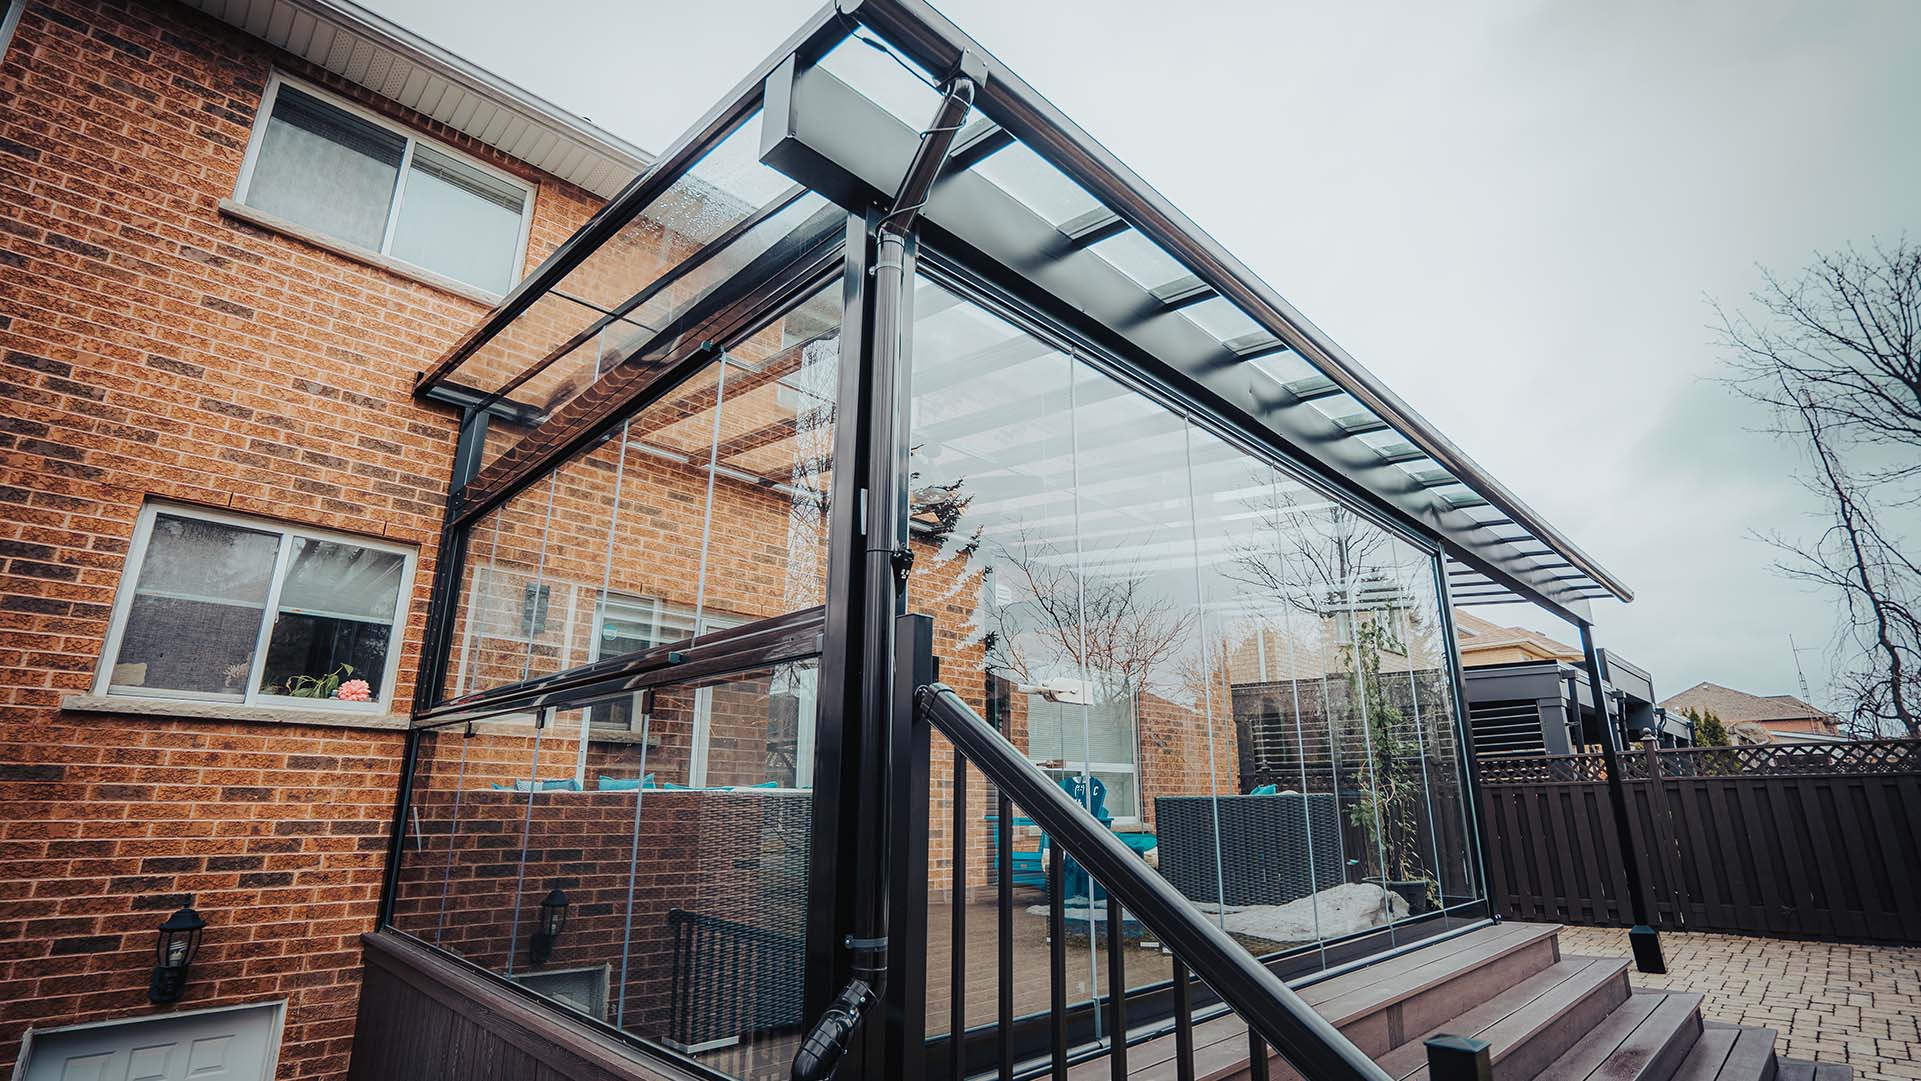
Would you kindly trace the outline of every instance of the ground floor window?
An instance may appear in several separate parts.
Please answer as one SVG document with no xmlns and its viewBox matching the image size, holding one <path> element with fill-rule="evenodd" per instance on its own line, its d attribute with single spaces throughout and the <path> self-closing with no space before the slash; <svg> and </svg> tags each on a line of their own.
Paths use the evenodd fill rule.
<svg viewBox="0 0 1921 1081">
<path fill-rule="evenodd" d="M 410 548 L 255 518 L 165 504 L 149 504 L 139 515 L 96 686 L 99 693 L 372 710 L 384 708 L 390 699 L 415 558 Z"/>
<path fill-rule="evenodd" d="M 1037 689 L 1027 693 L 1028 757 L 1057 781 L 1088 776 L 1098 781 L 1105 811 L 1115 824 L 1132 824 L 1139 821 L 1140 809 L 1137 775 L 1137 731 L 1135 711 L 1126 696 L 1096 695 L 1097 701 L 1088 703 L 1077 681 L 1070 686 Z"/>
</svg>

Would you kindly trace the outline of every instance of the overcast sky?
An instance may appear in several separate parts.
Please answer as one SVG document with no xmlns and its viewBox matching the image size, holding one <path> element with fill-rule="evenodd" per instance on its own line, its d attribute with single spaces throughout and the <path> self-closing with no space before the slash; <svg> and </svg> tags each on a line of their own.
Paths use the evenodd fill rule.
<svg viewBox="0 0 1921 1081">
<path fill-rule="evenodd" d="M 1709 297 L 1739 304 L 1758 282 L 1757 264 L 1792 272 L 1819 250 L 1921 230 L 1921 3 L 1747 0 L 1336 5 L 1147 0 L 948 0 L 941 9 L 1170 198 L 1507 485 L 1637 591 L 1635 603 L 1596 605 L 1597 640 L 1652 670 L 1663 697 L 1705 679 L 1757 693 L 1798 693 L 1790 631 L 1818 701 L 1825 699 L 1831 607 L 1776 577 L 1756 530 L 1811 533 L 1815 504 L 1786 478 L 1799 460 L 1720 386 Z M 814 10 L 812 0 L 708 0 L 700 5 L 591 0 L 532 5 L 504 0 L 361 0 L 424 36 L 648 149 L 662 149 Z M 1572 638 L 1571 628 L 1535 609 L 1485 609 L 1480 613 Z"/>
</svg>

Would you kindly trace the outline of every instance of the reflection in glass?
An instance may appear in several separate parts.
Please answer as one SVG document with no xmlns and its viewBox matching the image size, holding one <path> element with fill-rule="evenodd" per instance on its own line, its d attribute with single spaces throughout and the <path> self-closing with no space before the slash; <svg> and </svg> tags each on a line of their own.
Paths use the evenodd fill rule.
<svg viewBox="0 0 1921 1081">
<path fill-rule="evenodd" d="M 825 601 L 827 522 L 839 371 L 839 294 L 827 289 L 733 346 L 729 351 L 474 523 L 468 537 L 453 634 L 454 649 L 441 692 L 448 698 L 484 691 L 758 619 L 816 607 Z M 628 702 L 597 707 L 597 724 L 630 727 L 634 707 Z"/>
<path fill-rule="evenodd" d="M 405 562 L 403 555 L 342 542 L 295 537 L 283 579 L 259 688 L 265 694 L 323 697 L 356 679 L 365 682 L 366 701 L 382 695 L 394 619 Z M 360 693 L 342 694 L 344 700 L 361 699 Z"/>
<path fill-rule="evenodd" d="M 192 517 L 156 514 L 109 680 L 115 692 L 160 691 L 235 698 L 245 696 L 280 541 L 276 534 Z"/>
<path fill-rule="evenodd" d="M 422 733 L 395 897 L 392 926 L 516 981 L 537 994 L 738 1078 L 784 1077 L 800 1036 L 811 824 L 811 769 L 818 665 L 808 660 L 653 689 L 632 731 L 608 732 L 591 725 L 591 706 L 535 718 L 500 719 Z M 537 941 L 543 906 L 557 895 L 567 903 L 561 932 Z"/>
<path fill-rule="evenodd" d="M 1394 935 L 1396 923 L 1474 893 L 1466 868 L 1464 816 L 1442 778 L 1459 776 L 1432 557 L 1254 454 L 955 294 L 921 281 L 915 299 L 911 503 L 917 549 L 908 588 L 908 610 L 931 613 L 945 680 L 1137 851 L 1193 903 L 1255 954 L 1301 951 L 1360 934 Z M 966 880 L 953 874 L 951 753 L 937 743 L 932 757 L 929 1032 L 952 1023 L 946 944 L 957 912 L 971 948 L 991 957 L 995 928 L 993 844 L 1003 831 L 1014 840 L 1015 939 L 1046 945 L 1048 838 L 1016 809 L 1003 820 L 984 783 L 969 783 Z M 1104 905 L 1070 866 L 1066 877 L 1070 1005 L 1105 989 Z M 1014 971 L 1016 1008 L 1045 1008 L 1045 953 Z M 972 966 L 964 994 L 972 1019 L 987 1020 L 996 994 L 994 968 Z M 1132 985 L 1164 979 L 1160 965 L 1128 965 Z"/>
</svg>

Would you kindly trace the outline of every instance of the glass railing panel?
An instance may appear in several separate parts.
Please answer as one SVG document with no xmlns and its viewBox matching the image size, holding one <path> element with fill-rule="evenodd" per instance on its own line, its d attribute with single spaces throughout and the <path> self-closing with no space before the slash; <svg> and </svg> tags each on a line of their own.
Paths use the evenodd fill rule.
<svg viewBox="0 0 1921 1081">
<path fill-rule="evenodd" d="M 736 1078 L 783 1078 L 798 1042 L 802 1011 L 818 665 L 810 659 L 614 697 L 536 720 L 509 718 L 422 733 L 392 926 L 572 1010 Z"/>
</svg>

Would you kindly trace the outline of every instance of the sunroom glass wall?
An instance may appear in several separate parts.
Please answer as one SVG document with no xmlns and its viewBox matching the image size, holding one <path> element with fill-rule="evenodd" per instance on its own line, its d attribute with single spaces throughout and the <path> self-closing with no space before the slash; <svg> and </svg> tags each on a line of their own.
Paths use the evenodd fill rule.
<svg viewBox="0 0 1921 1081">
<path fill-rule="evenodd" d="M 1253 952 L 1270 955 L 1381 928 L 1465 891 L 1464 831 L 1437 827 L 1433 808 L 1459 805 L 1430 791 L 1458 771 L 1452 713 L 1440 698 L 1445 644 L 1426 631 L 1441 626 L 1435 594 L 1412 587 L 1416 566 L 1432 574 L 1433 558 L 1290 475 L 958 295 L 923 280 L 915 293 L 911 498 L 918 551 L 909 585 L 908 610 L 933 614 L 944 678 L 1044 769 L 1091 803 L 1132 846 L 1154 853 L 1160 873 Z M 969 777 L 966 882 L 952 880 L 951 751 L 935 747 L 930 939 L 944 943 L 959 912 L 969 941 L 987 945 L 995 935 L 993 843 L 1003 824 L 978 773 Z M 1102 904 L 1070 861 L 1066 877 L 1069 1007 L 1106 990 Z M 1006 827 L 1015 836 L 1015 941 L 1045 942 L 1047 839 L 1015 809 Z M 1047 962 L 1039 950 L 1016 952 L 1016 1010 L 1045 1008 Z M 929 1033 L 952 1025 L 945 951 L 929 949 Z M 968 971 L 969 1021 L 990 1021 L 996 976 L 986 948 Z M 1162 964 L 1131 964 L 1130 986 L 1166 978 Z"/>
<path fill-rule="evenodd" d="M 801 1022 L 812 804 L 811 782 L 795 772 L 794 744 L 812 745 L 818 664 L 809 659 L 661 687 L 639 698 L 632 730 L 611 731 L 595 722 L 598 705 L 553 714 L 543 726 L 524 716 L 422 732 L 393 906 L 392 926 L 595 1019 L 741 1079 L 786 1076 Z"/>
<path fill-rule="evenodd" d="M 839 294 L 833 289 L 815 295 L 619 425 L 470 526 L 450 636 L 450 656 L 442 684 L 443 701 L 469 696 L 707 632 L 824 603 L 826 530 L 838 365 Z"/>
</svg>

